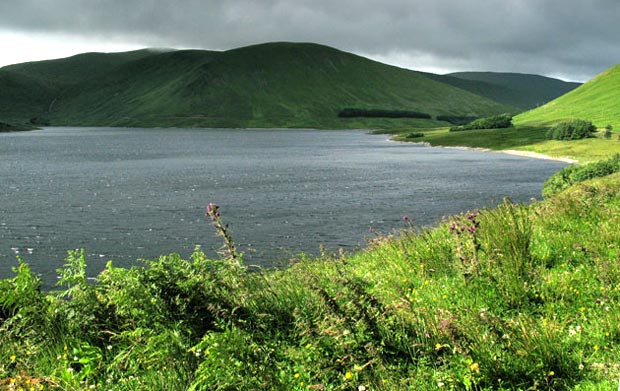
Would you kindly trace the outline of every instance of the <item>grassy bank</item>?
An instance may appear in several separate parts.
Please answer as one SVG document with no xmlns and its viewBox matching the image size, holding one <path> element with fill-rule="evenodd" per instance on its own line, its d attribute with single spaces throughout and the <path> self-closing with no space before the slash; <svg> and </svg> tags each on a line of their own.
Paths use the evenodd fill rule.
<svg viewBox="0 0 620 391">
<path fill-rule="evenodd" d="M 609 140 L 603 137 L 603 131 L 597 132 L 594 138 L 566 141 L 546 140 L 546 127 L 515 126 L 510 128 L 502 129 L 471 130 L 460 132 L 450 132 L 448 128 L 420 129 L 424 136 L 411 139 L 405 137 L 412 131 L 402 129 L 395 132 L 387 132 L 395 135 L 395 140 L 402 141 L 426 142 L 434 146 L 458 146 L 482 148 L 499 151 L 504 150 L 517 150 L 534 152 L 544 154 L 556 158 L 568 158 L 584 163 L 596 161 L 607 158 L 616 153 L 620 153 L 620 146 L 619 135 L 616 131 Z"/>
<path fill-rule="evenodd" d="M 620 271 L 620 177 L 616 175 L 573 187 L 545 201 L 524 206 L 505 203 L 494 209 L 452 217 L 436 228 L 417 232 L 407 229 L 397 236 L 370 237 L 367 249 L 355 254 L 327 254 L 318 259 L 301 259 L 286 270 L 262 271 L 237 265 L 227 259 L 209 260 L 198 250 L 189 261 L 170 255 L 127 270 L 109 265 L 94 284 L 87 283 L 83 253 L 71 253 L 56 292 L 43 293 L 26 264 L 19 264 L 15 278 L 0 281 L 0 388 L 12 389 L 217 390 L 372 390 L 491 389 L 602 390 L 615 389 L 620 375 Z"/>
</svg>

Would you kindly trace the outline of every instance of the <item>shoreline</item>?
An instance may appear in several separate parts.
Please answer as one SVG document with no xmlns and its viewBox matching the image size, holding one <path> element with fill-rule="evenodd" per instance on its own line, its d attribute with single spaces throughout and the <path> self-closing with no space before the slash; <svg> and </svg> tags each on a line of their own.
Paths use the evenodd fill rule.
<svg viewBox="0 0 620 391">
<path fill-rule="evenodd" d="M 540 153 L 531 151 L 517 150 L 508 149 L 504 150 L 494 151 L 497 152 L 524 157 L 528 157 L 545 160 L 550 160 L 562 162 L 570 164 L 575 164 L 579 163 L 577 160 L 565 157 L 554 157 Z"/>
</svg>

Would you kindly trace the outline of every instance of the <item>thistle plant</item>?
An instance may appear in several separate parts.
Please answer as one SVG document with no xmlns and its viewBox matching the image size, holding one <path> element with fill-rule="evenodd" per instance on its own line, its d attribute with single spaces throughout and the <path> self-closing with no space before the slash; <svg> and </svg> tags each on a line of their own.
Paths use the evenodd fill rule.
<svg viewBox="0 0 620 391">
<path fill-rule="evenodd" d="M 468 212 L 465 217 L 464 221 L 453 221 L 449 228 L 450 233 L 454 235 L 458 241 L 457 250 L 457 255 L 464 269 L 464 275 L 470 275 L 477 269 L 478 263 L 478 256 L 481 246 L 477 236 L 477 232 L 480 224 L 478 220 L 478 216 L 476 212 Z"/>
<path fill-rule="evenodd" d="M 223 223 L 220 214 L 220 207 L 214 203 L 209 203 L 206 208 L 206 216 L 211 219 L 218 235 L 222 237 L 224 244 L 220 252 L 223 257 L 229 260 L 236 266 L 241 266 L 241 257 L 237 251 L 229 229 L 228 225 Z"/>
</svg>

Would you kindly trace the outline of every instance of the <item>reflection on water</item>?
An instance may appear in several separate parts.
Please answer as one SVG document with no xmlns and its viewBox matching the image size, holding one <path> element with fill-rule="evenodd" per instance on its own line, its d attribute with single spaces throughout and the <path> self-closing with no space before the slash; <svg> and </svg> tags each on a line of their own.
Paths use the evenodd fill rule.
<svg viewBox="0 0 620 391">
<path fill-rule="evenodd" d="M 341 247 L 347 250 L 358 248 L 371 228 L 377 231 L 387 232 L 405 227 L 401 216 L 408 215 L 417 226 L 433 224 L 443 216 L 488 205 L 507 196 L 520 202 L 539 196 L 543 181 L 565 164 L 499 154 L 427 147 L 385 141 L 387 136 L 372 136 L 360 131 L 61 128 L 50 128 L 39 131 L 0 135 L 0 278 L 10 276 L 18 254 L 49 282 L 55 280 L 55 270 L 63 264 L 67 249 L 86 248 L 91 275 L 98 273 L 109 259 L 118 265 L 130 265 L 140 258 L 151 258 L 173 252 L 188 256 L 197 244 L 208 250 L 217 250 L 220 243 L 204 214 L 204 206 L 211 201 L 220 204 L 224 220 L 229 223 L 247 262 L 267 266 L 301 252 L 316 254 L 321 244 L 334 251 Z"/>
</svg>

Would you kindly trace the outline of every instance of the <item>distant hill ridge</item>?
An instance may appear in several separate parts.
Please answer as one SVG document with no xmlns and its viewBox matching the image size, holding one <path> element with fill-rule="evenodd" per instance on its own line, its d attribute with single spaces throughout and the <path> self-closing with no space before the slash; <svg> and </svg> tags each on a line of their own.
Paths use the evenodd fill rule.
<svg viewBox="0 0 620 391">
<path fill-rule="evenodd" d="M 485 90 L 485 83 L 474 81 L 462 82 L 467 88 L 445 80 L 454 78 L 427 74 L 387 65 L 319 44 L 278 42 L 250 46 L 221 52 L 198 50 L 155 50 L 147 49 L 122 53 L 87 53 L 63 59 L 18 64 L 0 68 L 0 120 L 24 121 L 35 117 L 55 125 L 110 126 L 193 126 L 216 127 L 296 127 L 341 128 L 367 126 L 381 127 L 388 123 L 414 124 L 424 126 L 443 124 L 435 120 L 366 118 L 362 119 L 339 118 L 338 113 L 347 108 L 408 111 L 426 113 L 435 118 L 439 115 L 479 117 L 498 113 L 520 111 L 512 105 L 490 99 L 477 92 Z"/>
<path fill-rule="evenodd" d="M 568 82 L 543 76 L 530 74 L 494 72 L 457 72 L 448 75 L 459 79 L 480 82 L 484 89 L 476 88 L 474 83 L 471 88 L 465 88 L 470 91 L 498 102 L 520 108 L 524 110 L 534 108 L 560 96 L 580 86 L 582 83 Z"/>
<path fill-rule="evenodd" d="M 523 113 L 516 117 L 515 121 L 521 124 L 538 124 L 551 125 L 569 119 L 583 119 L 592 121 L 595 125 L 602 128 L 610 124 L 616 129 L 620 129 L 620 65 L 615 65 L 590 80 L 579 87 L 556 99 L 551 101 L 540 107 Z"/>
</svg>

